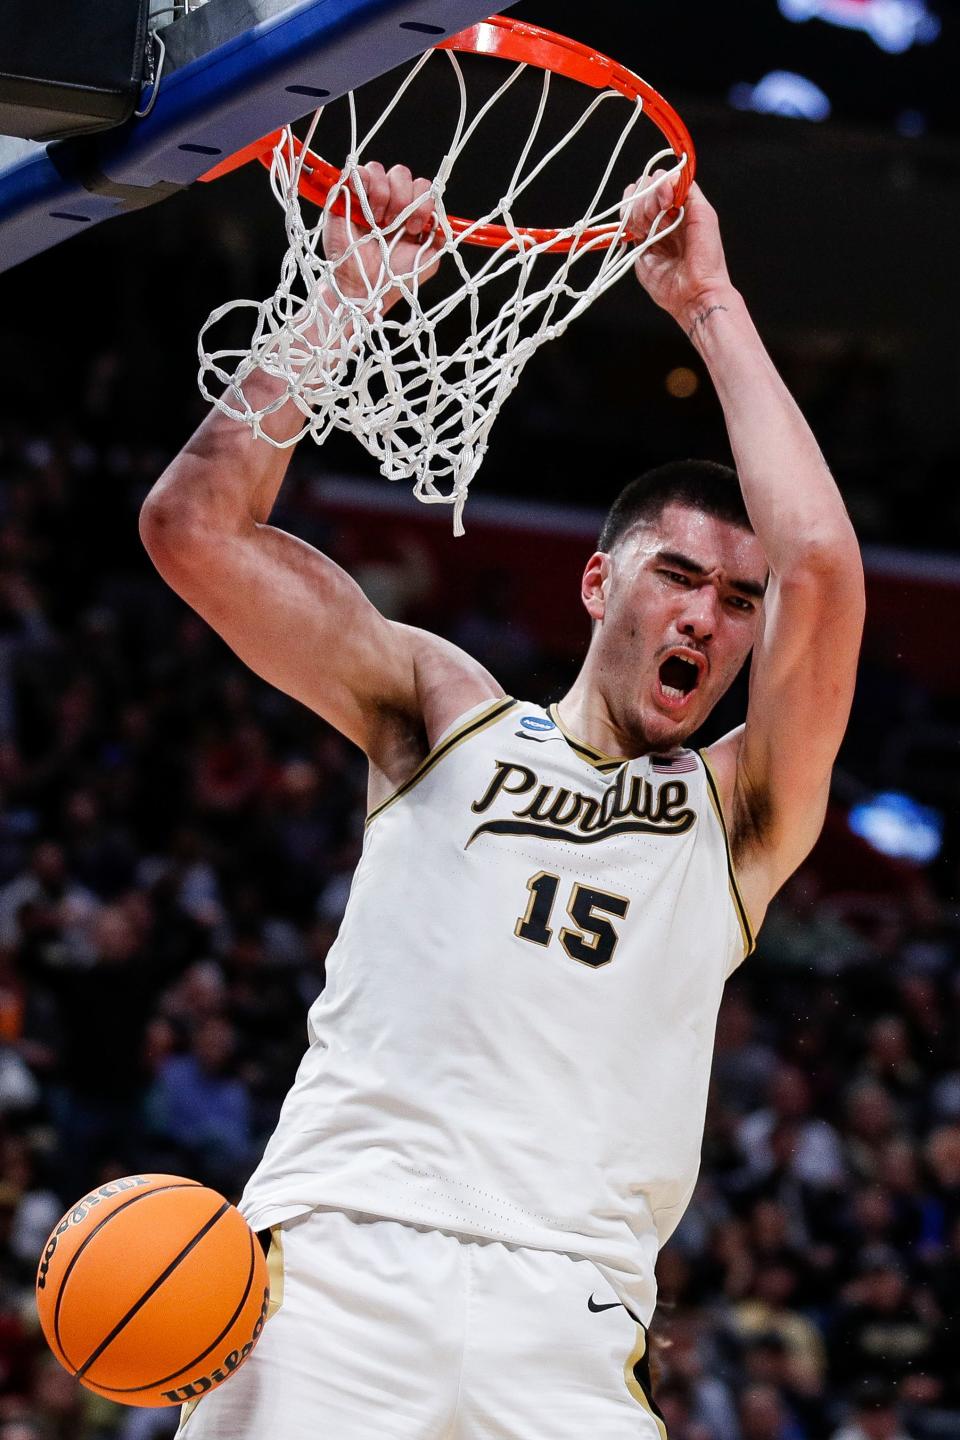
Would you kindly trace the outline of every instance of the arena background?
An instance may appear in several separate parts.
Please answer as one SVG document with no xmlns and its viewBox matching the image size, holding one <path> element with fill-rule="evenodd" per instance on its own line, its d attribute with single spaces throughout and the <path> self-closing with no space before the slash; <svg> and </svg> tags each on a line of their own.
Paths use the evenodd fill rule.
<svg viewBox="0 0 960 1440">
<path fill-rule="evenodd" d="M 817 16 L 794 24 L 774 0 L 672 6 L 521 3 L 513 12 L 589 41 L 638 69 L 680 106 L 697 140 L 701 182 L 720 212 L 732 273 L 834 469 L 866 549 L 870 610 L 857 697 L 823 840 L 771 910 L 755 957 L 731 981 L 721 1016 L 702 1178 L 690 1211 L 662 1257 L 658 1396 L 672 1440 L 942 1440 L 960 1435 L 960 928 L 960 663 L 958 268 L 960 153 L 955 5 L 809 0 Z M 195 332 L 215 304 L 272 290 L 283 230 L 262 173 L 253 169 L 100 228 L 1 277 L 0 434 L 0 1440 L 146 1440 L 171 1432 L 175 1415 L 118 1410 L 88 1395 L 58 1368 L 37 1337 L 32 1276 L 45 1234 L 68 1202 L 99 1180 L 143 1168 L 187 1172 L 236 1196 L 270 1129 L 305 1042 L 304 1012 L 320 987 L 359 849 L 364 803 L 362 758 L 313 716 L 253 678 L 155 575 L 137 539 L 137 511 L 150 485 L 204 412 L 195 385 Z M 500 420 L 456 542 L 448 518 L 386 484 L 348 438 L 297 455 L 275 519 L 344 563 L 388 613 L 444 632 L 481 657 L 510 691 L 541 702 L 560 693 L 587 641 L 576 582 L 604 503 L 631 474 L 669 457 L 728 455 L 720 412 L 701 367 L 682 336 L 628 280 L 534 362 Z M 895 14 L 907 28 L 931 16 L 940 34 L 890 54 L 863 27 Z M 706 740 L 741 718 L 743 686 L 719 707 Z M 823 112 L 825 119 L 758 113 L 756 105 Z"/>
</svg>

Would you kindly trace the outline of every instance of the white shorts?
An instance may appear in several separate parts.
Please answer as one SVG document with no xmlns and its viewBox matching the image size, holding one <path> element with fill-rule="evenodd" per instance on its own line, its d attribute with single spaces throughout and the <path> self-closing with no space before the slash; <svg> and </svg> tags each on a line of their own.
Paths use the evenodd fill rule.
<svg viewBox="0 0 960 1440">
<path fill-rule="evenodd" d="M 666 1431 L 650 1397 L 646 1334 L 589 1261 L 558 1252 L 538 1251 L 322 1208 L 284 1224 L 273 1236 L 282 1248 L 283 1294 L 251 1357 L 226 1383 L 185 1408 L 178 1440 L 585 1440 L 665 1440 Z"/>
</svg>

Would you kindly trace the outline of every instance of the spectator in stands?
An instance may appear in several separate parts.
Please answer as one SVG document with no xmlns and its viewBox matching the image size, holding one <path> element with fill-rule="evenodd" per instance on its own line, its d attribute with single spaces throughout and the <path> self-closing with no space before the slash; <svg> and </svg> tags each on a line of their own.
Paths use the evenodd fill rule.
<svg viewBox="0 0 960 1440">
<path fill-rule="evenodd" d="M 158 960 L 154 952 L 152 923 L 145 929 L 140 907 L 117 902 L 101 908 L 89 930 L 90 965 L 82 967 L 46 967 L 45 976 L 55 997 L 59 1013 L 60 1063 L 49 1097 L 62 1135 L 63 1185 L 69 1185 L 68 1196 L 85 1188 L 90 1168 L 108 1154 L 136 1154 L 140 1107 L 147 1079 L 144 1067 L 145 1034 L 156 999 Z"/>
<path fill-rule="evenodd" d="M 729 1388 L 717 1373 L 716 1358 L 699 1318 L 692 1314 L 672 1315 L 666 1325 L 669 1337 L 667 1347 L 656 1356 L 663 1369 L 663 1381 L 682 1390 L 686 1422 L 695 1428 L 699 1426 L 711 1440 L 738 1440 L 738 1425 L 733 1397 Z"/>
<path fill-rule="evenodd" d="M 932 1196 L 937 1237 L 944 1244 L 950 1231 L 960 1218 L 960 1124 L 939 1127 L 929 1137 L 926 1148 L 926 1157 L 932 1178 Z"/>
<path fill-rule="evenodd" d="M 758 1016 L 747 998 L 741 991 L 731 991 L 727 995 L 719 1016 L 715 1044 L 713 1073 L 714 1081 L 721 1087 L 727 1104 L 739 1115 L 760 1109 L 768 1092 L 776 1066 L 776 1055 L 772 1046 L 759 1034 Z"/>
<path fill-rule="evenodd" d="M 823 1339 L 815 1324 L 794 1305 L 799 1279 L 799 1265 L 784 1259 L 769 1262 L 757 1271 L 751 1295 L 734 1306 L 733 1316 L 735 1333 L 746 1344 L 760 1336 L 777 1335 L 784 1345 L 790 1372 L 799 1387 L 818 1390 L 822 1383 L 826 1367 Z"/>
<path fill-rule="evenodd" d="M 829 1350 L 833 1375 L 842 1388 L 867 1379 L 884 1379 L 895 1382 L 930 1374 L 936 1358 L 936 1323 L 930 1312 L 919 1304 L 911 1291 L 905 1267 L 894 1250 L 878 1247 L 866 1250 L 861 1257 L 858 1277 L 849 1287 L 832 1332 Z"/>
<path fill-rule="evenodd" d="M 29 1413 L 31 1422 L 37 1426 L 41 1440 L 96 1440 L 95 1416 L 108 1414 L 109 1403 L 98 1399 L 80 1387 L 70 1374 L 63 1369 L 51 1353 L 47 1352 L 39 1359 L 32 1378 Z"/>
<path fill-rule="evenodd" d="M 0 945 L 15 947 L 22 939 L 29 939 L 32 950 L 42 950 L 50 964 L 86 964 L 90 958 L 88 925 L 100 907 L 97 897 L 68 874 L 63 848 L 50 839 L 36 843 L 31 855 L 29 867 L 0 889 Z"/>
<path fill-rule="evenodd" d="M 153 1133 L 159 1140 L 172 1142 L 182 1154 L 188 1174 L 231 1189 L 231 1179 L 250 1165 L 252 1144 L 250 1102 L 246 1087 L 235 1071 L 236 1033 L 229 1020 L 211 1015 L 197 1026 L 187 1053 L 168 1057 L 162 1062 L 147 1104 Z"/>
<path fill-rule="evenodd" d="M 803 1433 L 795 1419 L 788 1414 L 777 1390 L 772 1386 L 760 1384 L 751 1384 L 744 1389 L 739 1399 L 739 1415 L 741 1430 L 741 1440 L 803 1440 Z"/>
<path fill-rule="evenodd" d="M 846 1109 L 845 1142 L 846 1155 L 854 1173 L 864 1180 L 873 1180 L 880 1172 L 884 1147 L 893 1138 L 898 1126 L 898 1115 L 890 1095 L 886 1088 L 874 1080 L 864 1077 L 855 1082 L 848 1092 Z"/>
<path fill-rule="evenodd" d="M 658 1389 L 658 1403 L 670 1440 L 714 1440 L 714 1436 L 706 1426 L 694 1418 L 689 1384 L 681 1378 L 666 1380 Z"/>
<path fill-rule="evenodd" d="M 908 1135 L 900 1134 L 887 1143 L 881 1154 L 879 1178 L 887 1193 L 894 1211 L 893 1236 L 896 1244 L 905 1249 L 928 1246 L 931 1240 L 931 1225 L 933 1221 L 933 1207 L 925 1177 L 921 1174 L 917 1144 Z"/>
<path fill-rule="evenodd" d="M 903 1425 L 894 1387 L 882 1379 L 867 1380 L 860 1386 L 851 1404 L 849 1421 L 834 1433 L 832 1440 L 912 1440 Z"/>
<path fill-rule="evenodd" d="M 792 1153 L 784 1166 L 797 1181 L 815 1188 L 835 1187 L 843 1178 L 844 1164 L 840 1139 L 830 1121 L 812 1113 L 812 1098 L 809 1080 L 796 1065 L 780 1064 L 772 1076 L 765 1107 L 750 1114 L 739 1127 L 739 1138 L 747 1167 L 743 1182 L 745 1186 L 758 1186 L 775 1172 L 778 1164 L 772 1145 L 773 1134 L 779 1122 L 789 1122 Z"/>
<path fill-rule="evenodd" d="M 0 1176 L 11 1197 L 12 1209 L 7 1243 L 10 1257 L 15 1263 L 24 1284 L 32 1287 L 37 1261 L 47 1238 L 63 1211 L 62 1203 L 49 1185 L 45 1183 L 36 1153 L 24 1135 L 12 1133 L 0 1138 Z"/>
<path fill-rule="evenodd" d="M 917 1114 L 923 1086 L 923 1075 L 914 1057 L 910 1032 L 902 1016 L 886 1014 L 875 1020 L 869 1029 L 864 1070 L 882 1084 L 897 1103 L 902 1113 Z"/>
<path fill-rule="evenodd" d="M 810 1366 L 804 1358 L 793 1352 L 781 1334 L 775 1331 L 760 1334 L 746 1342 L 742 1358 L 743 1370 L 747 1383 L 772 1387 L 781 1397 L 788 1412 L 795 1420 L 802 1434 L 806 1437 L 825 1435 L 828 1427 L 827 1419 L 828 1407 L 823 1366 Z"/>
</svg>

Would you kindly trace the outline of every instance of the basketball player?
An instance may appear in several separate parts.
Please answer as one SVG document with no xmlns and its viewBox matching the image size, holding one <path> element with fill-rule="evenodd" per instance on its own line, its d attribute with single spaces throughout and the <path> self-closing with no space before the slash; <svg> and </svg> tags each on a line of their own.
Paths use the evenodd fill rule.
<svg viewBox="0 0 960 1440">
<path fill-rule="evenodd" d="M 214 411 L 157 484 L 143 509 L 143 540 L 162 575 L 256 673 L 315 711 L 364 750 L 370 762 L 366 841 L 324 990 L 309 1014 L 309 1049 L 242 1207 L 254 1229 L 273 1232 L 274 1311 L 249 1362 L 210 1394 L 205 1376 L 184 1389 L 183 1440 L 650 1440 L 665 1433 L 648 1388 L 647 1331 L 655 1305 L 654 1259 L 684 1212 L 697 1177 L 717 1010 L 725 980 L 749 952 L 770 899 L 810 850 L 822 826 L 832 764 L 848 718 L 865 604 L 856 536 L 814 438 L 771 363 L 727 271 L 715 212 L 695 185 L 682 227 L 637 260 L 639 284 L 682 326 L 717 387 L 737 468 L 681 462 L 632 481 L 614 502 L 581 583 L 593 634 L 577 681 L 551 709 L 505 695 L 493 676 L 446 640 L 385 620 L 335 563 L 268 522 L 289 458 Z M 407 225 L 410 264 L 431 217 L 427 181 L 369 164 L 362 179 L 381 224 L 421 197 Z M 754 651 L 746 723 L 700 753 L 685 746 Z M 674 194 L 665 176 L 645 199 L 627 191 L 631 229 L 642 235 Z M 374 244 L 341 266 L 340 282 L 359 296 L 380 259 Z M 275 439 L 296 433 L 302 418 L 290 402 L 268 421 Z M 255 408 L 283 392 L 261 372 L 246 382 Z M 331 218 L 324 241 L 333 260 L 345 253 L 344 223 Z"/>
</svg>

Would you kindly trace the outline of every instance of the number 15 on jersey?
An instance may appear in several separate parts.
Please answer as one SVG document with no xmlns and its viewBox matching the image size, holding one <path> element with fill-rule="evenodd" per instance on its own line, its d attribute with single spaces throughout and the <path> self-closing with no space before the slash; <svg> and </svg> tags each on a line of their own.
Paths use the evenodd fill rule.
<svg viewBox="0 0 960 1440">
<path fill-rule="evenodd" d="M 561 928 L 558 938 L 560 944 L 571 959 L 596 969 L 612 961 L 619 939 L 618 932 L 607 915 L 621 919 L 626 916 L 630 902 L 628 898 L 575 883 L 565 909 L 574 926 Z M 525 914 L 517 920 L 513 933 L 522 939 L 542 946 L 549 946 L 553 936 L 551 921 L 561 881 L 559 876 L 540 870 L 527 881 L 529 898 Z"/>
</svg>

